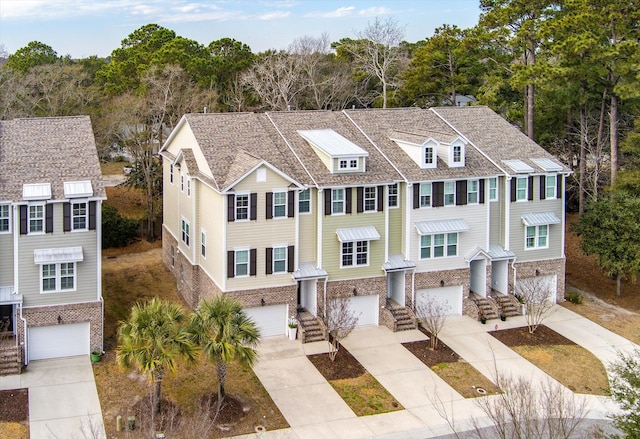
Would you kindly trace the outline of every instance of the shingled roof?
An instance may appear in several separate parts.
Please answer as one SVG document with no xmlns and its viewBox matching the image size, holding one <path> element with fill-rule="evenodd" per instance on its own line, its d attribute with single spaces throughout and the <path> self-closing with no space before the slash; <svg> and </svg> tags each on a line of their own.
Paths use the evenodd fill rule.
<svg viewBox="0 0 640 439">
<path fill-rule="evenodd" d="M 74 116 L 70 117 L 31 118 L 0 121 L 0 199 L 8 201 L 21 201 L 23 197 L 23 184 L 51 183 L 52 199 L 65 199 L 63 182 L 90 180 L 92 185 L 94 197 L 106 198 L 91 122 L 89 116 Z"/>
</svg>

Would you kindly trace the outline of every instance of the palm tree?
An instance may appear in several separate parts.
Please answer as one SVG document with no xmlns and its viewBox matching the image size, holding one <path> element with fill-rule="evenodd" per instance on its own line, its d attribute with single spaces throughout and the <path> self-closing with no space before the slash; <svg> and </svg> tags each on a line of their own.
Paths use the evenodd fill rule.
<svg viewBox="0 0 640 439">
<path fill-rule="evenodd" d="M 188 315 L 182 306 L 178 304 L 154 298 L 145 303 L 138 303 L 133 306 L 129 319 L 120 323 L 118 330 L 119 344 L 116 350 L 118 364 L 128 369 L 134 366 L 146 375 L 155 386 L 153 397 L 154 413 L 158 413 L 160 409 L 161 384 L 166 370 L 175 371 L 179 359 L 186 359 L 191 362 L 195 362 L 197 351 L 186 325 Z"/>
<path fill-rule="evenodd" d="M 215 362 L 218 382 L 218 391 L 217 412 L 221 408 L 225 395 L 224 387 L 227 373 L 227 364 L 237 360 L 241 365 L 252 367 L 257 357 L 256 349 L 260 336 L 259 330 L 254 322 L 244 311 L 241 304 L 236 300 L 224 295 L 219 295 L 212 299 L 202 301 L 191 316 L 191 330 L 195 343 L 200 346 L 211 361 Z"/>
</svg>

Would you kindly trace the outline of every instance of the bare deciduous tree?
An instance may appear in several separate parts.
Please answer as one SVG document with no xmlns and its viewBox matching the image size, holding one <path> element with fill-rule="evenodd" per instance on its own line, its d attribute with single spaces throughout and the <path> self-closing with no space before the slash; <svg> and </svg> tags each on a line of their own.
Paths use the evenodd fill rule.
<svg viewBox="0 0 640 439">
<path fill-rule="evenodd" d="M 347 337 L 357 324 L 359 316 L 349 307 L 349 299 L 345 298 L 340 298 L 329 301 L 327 308 L 327 312 L 325 323 L 327 326 L 330 337 L 330 344 L 331 348 L 329 354 L 331 361 L 334 361 L 338 352 L 341 340 Z"/>
<path fill-rule="evenodd" d="M 418 316 L 422 321 L 422 325 L 431 333 L 430 342 L 430 348 L 433 350 L 437 349 L 438 336 L 445 324 L 447 315 L 449 314 L 451 309 L 447 300 L 439 300 L 433 297 L 428 297 L 427 299 L 419 303 L 416 310 Z"/>
<path fill-rule="evenodd" d="M 552 284 L 547 277 L 540 276 L 523 279 L 518 280 L 516 287 L 516 294 L 526 306 L 526 311 L 525 316 L 529 333 L 533 334 L 543 322 L 552 312 L 554 304 L 552 300 L 553 293 Z"/>
</svg>

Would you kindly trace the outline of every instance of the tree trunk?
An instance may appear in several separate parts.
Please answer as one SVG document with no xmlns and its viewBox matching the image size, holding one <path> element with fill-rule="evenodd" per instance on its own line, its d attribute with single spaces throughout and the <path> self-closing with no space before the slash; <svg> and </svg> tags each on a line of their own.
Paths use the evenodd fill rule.
<svg viewBox="0 0 640 439">
<path fill-rule="evenodd" d="M 619 273 L 616 277 L 616 294 L 618 298 L 621 297 L 621 283 L 622 277 Z"/>
<path fill-rule="evenodd" d="M 160 370 L 155 373 L 154 385 L 153 402 L 152 400 L 153 411 L 152 415 L 160 413 L 161 403 L 161 389 L 164 372 Z"/>
<path fill-rule="evenodd" d="M 596 150 L 598 154 L 598 158 L 596 161 L 596 171 L 594 174 L 594 189 L 593 200 L 597 202 L 598 194 L 598 182 L 600 173 L 600 169 L 599 169 L 601 157 L 600 151 L 602 150 L 602 145 L 604 137 L 606 104 L 607 91 L 606 88 L 603 92 L 600 116 L 597 139 L 596 144 Z"/>
<path fill-rule="evenodd" d="M 218 383 L 218 394 L 217 407 L 216 409 L 217 413 L 220 413 L 223 401 L 226 395 L 225 391 L 224 386 L 226 379 L 227 370 L 226 363 L 222 359 L 220 355 L 218 355 L 216 363 L 216 368 Z"/>
<path fill-rule="evenodd" d="M 529 138 L 533 140 L 534 138 L 534 85 L 530 84 L 526 86 L 525 98 L 526 100 L 526 123 L 525 121 L 526 129 L 526 133 Z"/>
<path fill-rule="evenodd" d="M 585 190 L 586 174 L 586 109 L 586 104 L 581 104 L 580 117 L 580 148 L 579 171 L 579 215 L 582 216 L 585 208 L 585 196 L 586 188 Z"/>
<path fill-rule="evenodd" d="M 610 120 L 610 136 L 611 158 L 611 180 L 610 185 L 613 186 L 617 177 L 618 165 L 618 97 L 612 91 L 611 97 Z"/>
</svg>

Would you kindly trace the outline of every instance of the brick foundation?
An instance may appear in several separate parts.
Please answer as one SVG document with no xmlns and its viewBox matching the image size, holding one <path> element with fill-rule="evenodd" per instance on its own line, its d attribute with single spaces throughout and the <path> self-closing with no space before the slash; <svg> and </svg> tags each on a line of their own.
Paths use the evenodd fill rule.
<svg viewBox="0 0 640 439">
<path fill-rule="evenodd" d="M 557 259 L 545 260 L 529 262 L 515 262 L 517 280 L 540 276 L 557 275 L 557 302 L 561 302 L 565 300 L 565 258 L 561 258 Z M 509 281 L 510 285 L 514 285 L 513 278 L 514 274 L 512 268 L 509 271 Z"/>
</svg>

